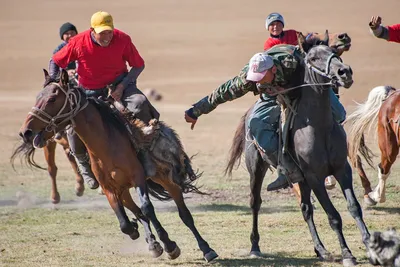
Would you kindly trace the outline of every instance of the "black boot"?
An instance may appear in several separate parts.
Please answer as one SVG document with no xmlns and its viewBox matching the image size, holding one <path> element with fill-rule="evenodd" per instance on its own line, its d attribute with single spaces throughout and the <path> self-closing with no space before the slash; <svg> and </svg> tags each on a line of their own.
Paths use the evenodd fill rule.
<svg viewBox="0 0 400 267">
<path fill-rule="evenodd" d="M 79 172 L 81 175 L 86 184 L 92 189 L 96 189 L 100 186 L 94 175 L 91 169 L 89 161 L 89 157 L 85 154 L 74 154 L 75 159 L 78 167 Z"/>
<path fill-rule="evenodd" d="M 277 179 L 273 182 L 268 185 L 267 190 L 268 191 L 273 191 L 285 188 L 292 184 L 300 182 L 304 180 L 304 178 L 299 168 L 291 158 L 288 158 L 288 154 L 283 157 L 283 162 L 282 162 L 284 167 L 280 166 L 278 166 L 278 173 L 279 175 Z"/>
<path fill-rule="evenodd" d="M 286 188 L 289 187 L 289 182 L 285 174 L 284 174 L 280 171 L 278 171 L 279 176 L 278 177 L 274 182 L 270 183 L 267 187 L 267 191 L 273 191 Z"/>
</svg>

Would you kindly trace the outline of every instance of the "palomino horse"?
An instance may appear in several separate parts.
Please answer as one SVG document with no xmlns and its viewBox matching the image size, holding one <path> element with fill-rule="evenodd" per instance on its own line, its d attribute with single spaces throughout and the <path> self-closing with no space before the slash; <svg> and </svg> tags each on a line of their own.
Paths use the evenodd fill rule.
<svg viewBox="0 0 400 267">
<path fill-rule="evenodd" d="M 33 144 L 32 149 L 44 147 L 47 140 L 51 139 L 55 133 L 63 129 L 69 124 L 73 125 L 75 131 L 87 147 L 93 171 L 119 221 L 122 232 L 128 235 L 133 239 L 137 239 L 139 235 L 136 222 L 130 222 L 124 208 L 125 207 L 130 210 L 143 225 L 150 250 L 156 258 L 164 251 L 151 232 L 150 221 L 151 221 L 170 258 L 175 260 L 180 254 L 180 250 L 176 243 L 170 240 L 169 236 L 157 218 L 152 204 L 149 197 L 149 193 L 158 199 L 163 200 L 173 199 L 178 207 L 179 215 L 183 222 L 193 233 L 203 254 L 204 258 L 208 261 L 215 259 L 217 255 L 199 233 L 195 226 L 192 216 L 183 199 L 183 193 L 192 192 L 202 193 L 192 184 L 199 176 L 194 173 L 188 158 L 176 133 L 164 124 L 152 121 L 151 125 L 145 127 L 140 121 L 136 120 L 136 124 L 127 128 L 127 121 L 121 118 L 121 114 L 111 109 L 109 105 L 99 99 L 87 99 L 80 89 L 68 86 L 68 74 L 63 69 L 59 82 L 53 81 L 45 70 L 45 88 L 37 95 L 36 103 L 27 117 L 20 131 L 20 135 L 26 144 Z M 153 175 L 145 178 L 145 171 L 140 160 L 144 155 L 148 155 L 154 165 Z M 141 204 L 141 209 L 135 204 L 129 192 L 132 187 L 136 188 Z M 147 149 L 142 145 L 146 142 L 150 143 Z M 150 134 L 154 134 L 153 139 L 149 138 Z"/>
<path fill-rule="evenodd" d="M 318 235 L 313 219 L 313 209 L 310 199 L 311 189 L 326 213 L 331 227 L 337 235 L 341 247 L 344 266 L 352 266 L 356 264 L 356 260 L 346 243 L 342 230 L 342 219 L 329 198 L 324 184 L 325 176 L 334 175 L 339 182 L 348 204 L 348 210 L 355 220 L 361 232 L 363 241 L 367 249 L 370 235 L 363 220 L 361 207 L 355 196 L 352 184 L 352 170 L 347 161 L 347 151 L 346 136 L 342 127 L 333 120 L 328 89 L 335 85 L 348 88 L 353 84 L 351 67 L 342 63 L 341 58 L 334 54 L 332 49 L 325 45 L 312 45 L 305 43 L 304 38 L 301 34 L 299 43 L 306 55 L 303 61 L 293 75 L 297 76 L 298 80 L 294 86 L 301 86 L 301 90 L 291 91 L 301 95 L 297 97 L 297 112 L 289 129 L 287 151 L 299 165 L 305 180 L 299 183 L 301 194 L 301 210 L 311 233 L 316 254 L 323 260 L 331 260 L 332 256 L 325 248 Z M 253 226 L 250 238 L 252 245 L 250 254 L 255 255 L 260 255 L 258 225 L 258 215 L 261 204 L 260 194 L 264 177 L 270 165 L 263 160 L 249 133 L 249 111 L 242 118 L 234 136 L 229 162 L 226 170 L 229 175 L 244 150 L 246 164 L 250 177 L 251 197 L 250 204 L 253 215 Z M 324 44 L 328 44 L 326 38 Z"/>
<path fill-rule="evenodd" d="M 63 130 L 62 133 L 59 133 L 59 138 L 55 139 L 48 140 L 46 144 L 43 148 L 48 173 L 51 179 L 51 191 L 50 198 L 53 204 L 56 204 L 60 202 L 60 195 L 57 186 L 56 178 L 58 169 L 55 162 L 55 154 L 57 144 L 61 145 L 71 165 L 74 172 L 76 181 L 75 188 L 75 192 L 77 196 L 82 196 L 85 190 L 84 183 L 83 179 L 78 170 L 78 168 L 74 158 L 70 152 L 69 143 Z M 44 170 L 45 168 L 41 167 L 35 162 L 34 157 L 35 150 L 30 149 L 32 148 L 31 144 L 24 143 L 16 149 L 13 153 L 11 157 L 11 162 L 14 167 L 15 158 L 20 154 L 28 153 L 32 154 L 26 156 L 27 164 Z"/>
<path fill-rule="evenodd" d="M 385 193 L 386 181 L 389 176 L 391 168 L 395 161 L 399 151 L 400 141 L 399 126 L 400 108 L 399 110 L 400 96 L 400 92 L 390 86 L 379 86 L 372 89 L 365 103 L 359 104 L 355 111 L 348 117 L 345 123 L 349 125 L 348 137 L 349 147 L 349 156 L 352 162 L 353 166 L 356 166 L 359 172 L 364 190 L 364 200 L 366 204 L 372 206 L 386 201 Z M 363 169 L 359 155 L 361 154 L 370 166 L 374 168 L 372 161 L 374 155 L 365 143 L 364 136 L 364 132 L 368 131 L 372 128 L 376 130 L 381 157 L 378 167 L 378 185 L 372 191 L 370 182 Z"/>
</svg>

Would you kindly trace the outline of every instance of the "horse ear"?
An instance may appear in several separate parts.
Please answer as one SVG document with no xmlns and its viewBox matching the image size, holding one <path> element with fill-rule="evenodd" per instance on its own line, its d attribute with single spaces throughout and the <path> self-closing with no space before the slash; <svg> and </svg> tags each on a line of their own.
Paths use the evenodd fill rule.
<svg viewBox="0 0 400 267">
<path fill-rule="evenodd" d="M 325 36 L 323 42 L 324 44 L 328 46 L 329 44 L 329 34 L 327 29 L 325 32 Z"/>
<path fill-rule="evenodd" d="M 302 33 L 300 32 L 297 33 L 297 38 L 299 47 L 302 52 L 307 53 L 310 47 L 310 45 L 306 40 L 306 39 Z"/>
<path fill-rule="evenodd" d="M 50 78 L 48 71 L 45 69 L 43 69 L 45 80 L 51 79 Z"/>
<path fill-rule="evenodd" d="M 67 85 L 69 81 L 68 72 L 66 70 L 62 69 L 61 71 L 60 78 L 60 83 L 65 86 Z"/>
</svg>

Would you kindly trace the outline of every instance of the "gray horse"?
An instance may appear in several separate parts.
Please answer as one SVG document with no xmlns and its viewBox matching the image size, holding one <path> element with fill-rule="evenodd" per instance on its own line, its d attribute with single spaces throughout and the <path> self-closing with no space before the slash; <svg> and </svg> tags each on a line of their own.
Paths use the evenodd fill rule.
<svg viewBox="0 0 400 267">
<path fill-rule="evenodd" d="M 334 86 L 342 86 L 348 89 L 352 84 L 352 69 L 347 65 L 343 64 L 341 60 L 327 44 L 328 39 L 311 44 L 306 43 L 303 36 L 299 36 L 300 47 L 306 55 L 297 72 L 299 82 L 296 87 L 302 87 L 287 93 L 297 99 L 297 111 L 288 133 L 286 156 L 291 156 L 296 162 L 300 168 L 305 180 L 299 183 L 301 191 L 301 209 L 305 220 L 309 228 L 314 244 L 314 249 L 317 256 L 323 260 L 333 260 L 332 255 L 326 250 L 319 237 L 313 219 L 313 207 L 310 200 L 311 189 L 328 216 L 330 225 L 337 235 L 341 247 L 344 266 L 352 266 L 356 264 L 356 260 L 346 243 L 342 230 L 342 219 L 329 198 L 324 183 L 325 177 L 332 175 L 338 180 L 348 204 L 348 209 L 355 220 L 362 235 L 362 239 L 367 248 L 370 235 L 362 217 L 362 211 L 353 191 L 352 180 L 352 171 L 347 159 L 347 152 L 346 135 L 343 128 L 333 120 L 328 89 Z M 230 175 L 245 148 L 245 159 L 250 178 L 251 197 L 250 204 L 253 215 L 253 226 L 250 238 L 252 244 L 251 255 L 260 255 L 258 225 L 258 215 L 261 204 L 260 194 L 264 177 L 270 166 L 276 167 L 278 162 L 264 162 L 254 143 L 251 136 L 247 136 L 251 109 L 243 116 L 234 136 L 230 157 L 226 172 Z"/>
</svg>

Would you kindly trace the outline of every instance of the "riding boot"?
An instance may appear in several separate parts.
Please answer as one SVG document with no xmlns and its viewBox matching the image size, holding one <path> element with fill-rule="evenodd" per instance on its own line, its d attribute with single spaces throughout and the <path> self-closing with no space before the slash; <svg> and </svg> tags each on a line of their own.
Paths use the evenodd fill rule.
<svg viewBox="0 0 400 267">
<path fill-rule="evenodd" d="M 291 185 L 292 184 L 300 182 L 304 180 L 304 178 L 299 168 L 295 163 L 293 160 L 288 158 L 288 155 L 284 155 L 286 156 L 283 156 L 283 164 L 278 166 L 278 174 L 279 174 L 278 178 L 267 186 L 267 191 L 273 191 L 285 188 Z"/>
<path fill-rule="evenodd" d="M 74 154 L 75 159 L 78 167 L 79 172 L 81 175 L 86 184 L 92 189 L 96 189 L 100 186 L 94 175 L 91 169 L 88 155 L 86 154 Z"/>
<path fill-rule="evenodd" d="M 141 163 L 143 167 L 144 171 L 146 177 L 153 177 L 156 175 L 157 169 L 156 165 L 150 155 L 150 152 L 146 150 L 142 150 L 137 154 L 138 156 L 138 158 Z"/>
</svg>

